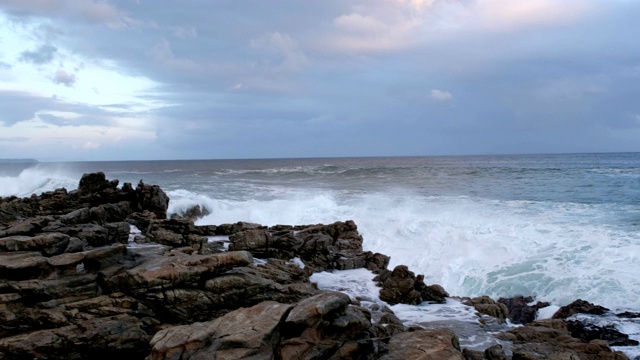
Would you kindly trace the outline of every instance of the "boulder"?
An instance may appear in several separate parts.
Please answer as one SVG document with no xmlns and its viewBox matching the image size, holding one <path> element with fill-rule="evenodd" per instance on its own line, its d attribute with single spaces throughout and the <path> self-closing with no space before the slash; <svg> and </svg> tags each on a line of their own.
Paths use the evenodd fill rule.
<svg viewBox="0 0 640 360">
<path fill-rule="evenodd" d="M 137 208 L 140 212 L 146 210 L 155 214 L 158 219 L 167 219 L 167 210 L 169 202 L 169 199 L 165 192 L 157 185 L 145 185 L 141 179 L 135 190 L 137 198 Z"/>
<path fill-rule="evenodd" d="M 272 359 L 274 355 L 274 347 L 278 342 L 280 338 L 278 326 L 292 306 L 271 301 L 267 301 L 249 308 L 238 309 L 212 321 L 195 323 L 190 325 L 176 326 L 160 331 L 153 337 L 150 343 L 152 350 L 146 360 L 175 359 L 211 359 L 214 353 L 216 359 Z"/>
<path fill-rule="evenodd" d="M 602 315 L 610 311 L 608 309 L 588 302 L 580 299 L 578 299 L 568 305 L 561 307 L 552 317 L 555 319 L 565 319 L 575 314 L 580 313 L 598 315 Z"/>
<path fill-rule="evenodd" d="M 436 360 L 440 359 L 445 360 L 464 359 L 459 344 L 457 337 L 451 330 L 445 329 L 440 330 L 420 330 L 400 333 L 395 335 L 389 340 L 388 353 L 380 358 L 382 360 Z"/>
<path fill-rule="evenodd" d="M 393 271 L 383 271 L 373 280 L 378 282 L 378 286 L 383 287 L 380 291 L 380 299 L 392 304 L 402 303 L 407 304 L 416 305 L 426 301 L 436 302 L 440 303 L 444 302 L 449 295 L 441 286 L 437 285 L 427 286 L 424 282 L 424 275 L 415 276 L 405 265 L 400 265 L 395 267 Z"/>
<path fill-rule="evenodd" d="M 483 296 L 465 300 L 463 303 L 469 306 L 473 306 L 478 312 L 478 313 L 488 315 L 497 319 L 499 322 L 504 323 L 508 317 L 508 309 L 506 305 L 502 303 L 497 302 L 487 296 Z"/>
<path fill-rule="evenodd" d="M 500 298 L 497 302 L 505 305 L 508 310 L 508 317 L 512 323 L 519 324 L 528 324 L 535 320 L 539 309 L 550 305 L 546 302 L 538 302 L 532 306 L 528 304 L 533 302 L 533 297 L 528 297 L 518 296 L 520 297 L 506 298 Z"/>
</svg>

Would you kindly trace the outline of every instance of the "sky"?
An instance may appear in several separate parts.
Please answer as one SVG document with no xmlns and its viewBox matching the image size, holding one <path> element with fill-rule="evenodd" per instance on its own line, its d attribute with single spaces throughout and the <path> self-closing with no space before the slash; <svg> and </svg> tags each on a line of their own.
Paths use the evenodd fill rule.
<svg viewBox="0 0 640 360">
<path fill-rule="evenodd" d="M 640 0 L 350 0 L 0 0 L 0 158 L 32 158 L 45 161 L 200 159 L 500 154 L 640 151 Z"/>
</svg>

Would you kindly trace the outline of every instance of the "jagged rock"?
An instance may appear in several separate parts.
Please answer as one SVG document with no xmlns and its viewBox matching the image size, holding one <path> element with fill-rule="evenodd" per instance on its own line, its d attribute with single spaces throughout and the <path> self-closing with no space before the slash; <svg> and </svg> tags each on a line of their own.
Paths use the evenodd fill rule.
<svg viewBox="0 0 640 360">
<path fill-rule="evenodd" d="M 368 251 L 364 253 L 364 255 L 366 261 L 365 268 L 366 268 L 374 273 L 378 274 L 383 271 L 387 269 L 390 261 L 390 257 L 386 255 L 378 253 L 373 253 Z"/>
<path fill-rule="evenodd" d="M 137 204 L 140 211 L 148 210 L 156 215 L 160 219 L 167 219 L 167 210 L 169 202 L 169 199 L 165 192 L 157 185 L 150 185 L 144 184 L 142 179 L 136 187 Z"/>
<path fill-rule="evenodd" d="M 640 345 L 638 341 L 629 338 L 629 336 L 615 329 L 614 325 L 608 325 L 600 326 L 582 321 L 578 320 L 566 320 L 567 327 L 572 336 L 584 342 L 589 342 L 593 340 L 604 340 L 611 346 L 636 346 Z"/>
<path fill-rule="evenodd" d="M 604 314 L 610 310 L 608 309 L 588 302 L 580 299 L 578 299 L 570 304 L 560 308 L 552 317 L 555 319 L 565 319 L 575 314 L 580 313 L 599 315 Z"/>
<path fill-rule="evenodd" d="M 273 347 L 279 340 L 278 326 L 292 306 L 271 301 L 267 301 L 249 308 L 238 309 L 212 321 L 168 328 L 157 333 L 150 342 L 152 349 L 146 360 L 175 359 L 210 359 L 214 353 L 217 359 L 270 359 L 274 358 Z"/>
<path fill-rule="evenodd" d="M 533 306 L 527 305 L 533 301 L 533 297 L 528 297 L 518 296 L 520 297 L 508 298 L 502 298 L 498 299 L 498 302 L 503 304 L 507 307 L 510 321 L 517 324 L 528 324 L 535 320 L 539 309 L 550 305 L 546 302 L 539 302 Z"/>
<path fill-rule="evenodd" d="M 584 343 L 577 339 L 571 336 L 564 321 L 559 319 L 549 319 L 536 321 L 521 327 L 514 328 L 506 332 L 496 335 L 500 339 L 513 342 L 513 359 L 582 359 L 586 360 L 607 359 L 628 359 L 625 355 L 620 352 L 614 352 L 605 341 L 599 340 L 593 340 L 588 343 Z"/>
<path fill-rule="evenodd" d="M 335 292 L 324 292 L 302 301 L 291 310 L 281 327 L 281 335 L 283 339 L 277 349 L 276 357 L 281 359 L 362 358 L 371 358 L 375 353 L 378 340 L 371 337 L 371 330 L 370 314 L 363 308 L 351 305 L 349 297 L 343 293 Z"/>
<path fill-rule="evenodd" d="M 82 193 L 91 193 L 98 192 L 107 188 L 111 188 L 111 183 L 106 180 L 106 175 L 102 172 L 98 172 L 92 173 L 83 174 L 79 182 L 78 191 Z M 115 184 L 117 185 L 117 180 Z"/>
<path fill-rule="evenodd" d="M 232 224 L 222 224 L 217 226 L 216 229 L 215 235 L 225 235 L 229 236 L 236 233 L 243 231 L 249 230 L 262 229 L 267 228 L 259 224 L 244 222 L 239 222 Z"/>
<path fill-rule="evenodd" d="M 483 314 L 488 315 L 495 318 L 500 322 L 505 322 L 508 317 L 508 310 L 507 306 L 502 303 L 497 302 L 487 296 L 483 296 L 465 300 L 464 304 L 474 307 L 479 313 Z"/>
<path fill-rule="evenodd" d="M 382 288 L 380 291 L 380 299 L 392 304 L 402 303 L 416 305 L 425 301 L 444 302 L 448 294 L 441 286 L 437 285 L 426 286 L 424 282 L 424 275 L 415 276 L 405 265 L 400 265 L 395 267 L 393 271 L 383 271 L 374 279 Z"/>
<path fill-rule="evenodd" d="M 406 332 L 395 335 L 390 339 L 387 354 L 380 358 L 382 360 L 403 360 L 414 359 L 418 360 L 437 359 L 443 359 L 452 360 L 457 359 L 464 360 L 456 335 L 450 330 L 442 329 L 444 330 L 421 330 L 410 332 Z"/>
</svg>

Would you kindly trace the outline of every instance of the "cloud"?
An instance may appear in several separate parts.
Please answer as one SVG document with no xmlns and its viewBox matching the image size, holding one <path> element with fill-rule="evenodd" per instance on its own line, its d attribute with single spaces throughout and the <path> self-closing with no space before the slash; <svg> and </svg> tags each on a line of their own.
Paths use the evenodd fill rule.
<svg viewBox="0 0 640 360">
<path fill-rule="evenodd" d="M 61 84 L 66 86 L 69 87 L 73 86 L 76 81 L 76 77 L 75 74 L 69 73 L 62 69 L 59 69 L 56 73 L 53 79 L 53 81 L 57 84 Z"/>
<path fill-rule="evenodd" d="M 307 58 L 303 51 L 300 48 L 297 42 L 289 34 L 277 32 L 272 32 L 251 40 L 250 45 L 255 49 L 266 50 L 268 53 L 262 53 L 264 59 L 268 61 L 272 60 L 279 63 L 278 67 L 283 70 L 296 72 L 301 70 L 303 66 L 307 63 Z M 269 57 L 269 53 L 279 55 L 280 59 Z"/>
<path fill-rule="evenodd" d="M 67 18 L 71 20 L 78 20 L 91 23 L 101 23 L 113 28 L 118 28 L 127 26 L 132 21 L 125 14 L 109 3 L 105 1 L 83 0 L 4 0 L 2 6 L 3 10 L 11 14 L 18 16 L 29 16 L 58 17 Z"/>
<path fill-rule="evenodd" d="M 433 99 L 440 101 L 446 101 L 451 100 L 453 99 L 453 95 L 449 92 L 436 89 L 432 89 L 434 90 L 431 90 L 430 95 Z"/>
<path fill-rule="evenodd" d="M 101 145 L 101 144 L 96 142 L 88 141 L 79 146 L 81 147 L 79 148 L 86 149 L 96 149 L 102 146 Z"/>
<path fill-rule="evenodd" d="M 14 143 L 18 143 L 30 141 L 28 137 L 0 137 L 0 142 Z"/>
<path fill-rule="evenodd" d="M 24 62 L 30 62 L 39 65 L 45 64 L 51 62 L 54 58 L 57 51 L 56 47 L 49 44 L 42 44 L 38 49 L 31 51 L 26 51 L 22 52 L 19 59 Z"/>
</svg>

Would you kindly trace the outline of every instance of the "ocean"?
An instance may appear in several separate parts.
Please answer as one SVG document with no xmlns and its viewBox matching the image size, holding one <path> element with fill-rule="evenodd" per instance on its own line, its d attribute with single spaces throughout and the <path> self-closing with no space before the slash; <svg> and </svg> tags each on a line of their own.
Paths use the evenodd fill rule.
<svg viewBox="0 0 640 360">
<path fill-rule="evenodd" d="M 28 196 L 61 187 L 73 190 L 84 172 L 104 171 L 108 178 L 136 184 L 140 181 L 161 186 L 171 198 L 169 213 L 180 213 L 197 203 L 212 212 L 197 224 L 218 224 L 245 221 L 266 225 L 330 223 L 341 220 L 354 220 L 364 238 L 364 249 L 391 255 L 391 268 L 403 263 L 416 273 L 425 274 L 425 283 L 442 285 L 451 295 L 462 296 L 488 295 L 494 298 L 525 295 L 560 306 L 579 298 L 617 310 L 640 311 L 640 153 L 422 157 L 333 158 L 293 159 L 146 161 L 80 162 L 24 164 L 0 163 L 0 196 Z"/>
</svg>

